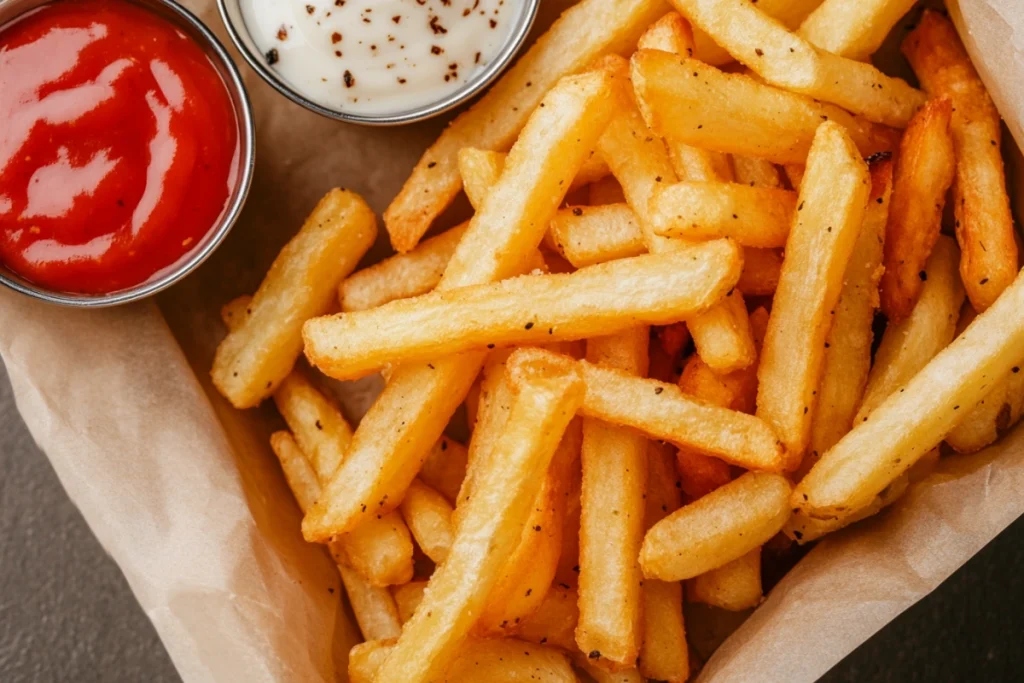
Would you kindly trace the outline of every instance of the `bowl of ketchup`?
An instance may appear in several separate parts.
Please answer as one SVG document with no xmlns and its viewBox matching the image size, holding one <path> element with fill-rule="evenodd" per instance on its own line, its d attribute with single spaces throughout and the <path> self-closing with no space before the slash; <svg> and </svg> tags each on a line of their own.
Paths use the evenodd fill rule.
<svg viewBox="0 0 1024 683">
<path fill-rule="evenodd" d="M 79 306 L 107 306 L 139 299 L 171 285 L 201 264 L 225 237 L 241 210 L 251 181 L 254 159 L 254 127 L 250 103 L 237 69 L 218 40 L 197 18 L 171 0 L 9 0 L 0 3 L 0 283 L 48 302 Z"/>
</svg>

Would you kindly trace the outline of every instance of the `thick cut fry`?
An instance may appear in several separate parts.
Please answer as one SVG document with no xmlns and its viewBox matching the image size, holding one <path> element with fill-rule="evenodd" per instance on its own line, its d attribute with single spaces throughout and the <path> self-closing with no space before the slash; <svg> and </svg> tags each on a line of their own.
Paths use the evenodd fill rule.
<svg viewBox="0 0 1024 683">
<path fill-rule="evenodd" d="M 641 592 L 642 577 L 637 559 L 644 532 L 644 503 L 647 475 L 647 438 L 629 429 L 611 425 L 588 417 L 583 423 L 581 513 L 579 573 L 579 624 L 576 631 L 576 642 L 582 652 L 599 652 L 602 664 L 614 669 L 633 668 L 641 642 Z M 590 339 L 587 345 L 587 360 L 598 365 L 617 368 L 632 375 L 647 375 L 649 334 L 647 327 L 639 327 L 614 336 Z"/>
<path fill-rule="evenodd" d="M 749 472 L 668 516 L 650 529 L 644 539 L 640 560 L 645 576 L 666 581 L 676 581 L 691 578 L 737 559 L 763 544 L 780 531 L 790 515 L 789 500 L 792 488 L 787 479 L 781 475 L 759 472 Z"/>
<path fill-rule="evenodd" d="M 777 20 L 790 29 L 797 29 L 801 23 L 814 9 L 821 4 L 821 0 L 759 0 L 758 5 L 759 9 Z M 721 47 L 709 36 L 698 28 L 694 28 L 694 35 L 696 46 L 696 57 L 706 63 L 718 66 L 735 61 L 728 51 Z"/>
<path fill-rule="evenodd" d="M 666 582 L 655 579 L 645 579 L 642 586 L 643 606 L 643 641 L 637 667 L 644 677 L 674 683 L 681 683 L 689 678 L 690 666 L 682 606 L 682 584 L 676 581 Z M 668 447 L 651 441 L 648 447 L 648 480 L 645 515 L 645 525 L 648 530 L 680 507 L 681 501 L 671 462 L 672 458 Z"/>
<path fill-rule="evenodd" d="M 867 422 L 860 423 L 821 459 L 799 485 L 792 498 L 793 507 L 814 518 L 847 517 L 868 506 L 877 495 L 943 439 L 963 417 L 963 411 L 977 404 L 1000 378 L 1019 365 L 1024 347 L 1024 318 L 1019 314 L 1024 302 L 1024 276 L 1019 278 L 951 344 L 937 355 L 900 390 L 894 393 L 872 412 Z"/>
<path fill-rule="evenodd" d="M 416 479 L 406 492 L 401 505 L 401 514 L 418 545 L 431 560 L 439 564 L 445 561 L 453 539 L 453 530 L 451 520 L 452 506 L 441 494 Z"/>
<path fill-rule="evenodd" d="M 499 579 L 502 567 L 518 545 L 535 496 L 533 482 L 546 472 L 564 431 L 581 401 L 583 388 L 577 373 L 534 363 L 520 363 L 514 356 L 509 363 L 508 371 L 516 396 L 501 438 L 497 443 L 460 520 L 455 540 L 447 559 L 432 575 L 420 606 L 406 624 L 394 649 L 379 671 L 375 680 L 413 683 L 435 680 L 457 657 L 459 647 L 471 629 L 491 590 Z"/>
<path fill-rule="evenodd" d="M 521 272 L 541 240 L 569 184 L 603 130 L 610 114 L 611 94 L 609 79 L 604 73 L 591 73 L 565 79 L 545 97 L 545 107 L 536 109 L 510 153 L 502 176 L 472 220 L 438 287 L 449 289 L 498 280 Z M 347 458 L 324 490 L 324 495 L 303 520 L 303 532 L 308 540 L 322 540 L 357 527 L 364 518 L 395 507 L 416 474 L 426 454 L 468 392 L 484 360 L 484 353 L 474 352 L 421 364 L 403 364 L 393 369 L 391 380 L 358 426 Z"/>
<path fill-rule="evenodd" d="M 923 282 L 921 275 L 928 257 L 940 233 L 945 197 L 954 177 L 955 161 L 950 125 L 953 106 L 949 98 L 931 100 L 915 115 L 902 138 L 893 181 L 893 201 L 886 230 L 884 268 L 881 284 L 881 307 L 890 322 L 898 322 L 909 315 L 920 293 Z"/>
<path fill-rule="evenodd" d="M 566 11 L 473 107 L 460 115 L 424 154 L 385 213 L 384 219 L 393 246 L 402 253 L 413 248 L 435 219 L 457 195 L 462 186 L 456 157 L 462 148 L 469 147 L 501 151 L 511 145 L 543 97 L 561 77 L 583 70 L 599 55 L 631 49 L 644 28 L 666 11 L 662 0 L 585 0 Z"/>
<path fill-rule="evenodd" d="M 977 311 L 984 311 L 1017 276 L 1018 256 L 1002 158 L 1000 153 L 1001 131 L 999 114 L 971 62 L 951 22 L 937 12 L 926 11 L 915 29 L 904 41 L 902 49 L 926 91 L 932 96 L 948 96 L 954 101 L 951 124 L 957 163 L 953 197 L 958 239 L 961 249 L 961 276 L 972 304 Z"/>
<path fill-rule="evenodd" d="M 354 614 L 364 638 L 370 639 L 398 637 L 401 629 L 400 616 L 394 600 L 386 588 L 371 585 L 360 573 L 339 562 L 337 566 Z M 288 432 L 277 432 L 271 436 L 271 445 L 278 458 L 290 488 L 302 510 L 307 509 L 319 495 L 320 487 L 314 469 Z"/>
<path fill-rule="evenodd" d="M 334 189 L 320 201 L 296 236 L 282 249 L 250 303 L 245 320 L 222 341 L 217 350 L 211 373 L 216 388 L 237 408 L 253 407 L 272 394 L 289 373 L 302 350 L 301 326 L 307 319 L 326 313 L 329 309 L 339 282 L 353 270 L 376 238 L 376 223 L 372 210 L 354 193 Z"/>
<path fill-rule="evenodd" d="M 465 446 L 443 435 L 435 445 L 427 456 L 420 472 L 420 477 L 423 482 L 443 495 L 453 505 L 457 500 L 459 490 L 466 475 L 468 460 L 468 453 Z"/>
<path fill-rule="evenodd" d="M 783 260 L 781 250 L 744 248 L 744 266 L 737 287 L 748 295 L 755 296 L 769 296 L 773 295 L 777 287 Z"/>
<path fill-rule="evenodd" d="M 735 156 L 733 160 L 735 182 L 752 187 L 777 188 L 782 188 L 782 179 L 779 170 L 770 162 L 759 158 L 743 156 Z"/>
<path fill-rule="evenodd" d="M 458 151 L 458 165 L 464 191 L 472 207 L 476 210 L 482 207 L 488 192 L 497 182 L 504 168 L 506 156 L 503 152 L 492 151 L 468 147 Z"/>
<path fill-rule="evenodd" d="M 897 22 L 916 4 L 916 0 L 826 0 L 800 24 L 799 34 L 810 43 L 823 50 L 844 57 L 857 60 L 868 60 L 878 49 Z"/>
<path fill-rule="evenodd" d="M 750 328 L 749 316 L 742 296 L 739 290 L 733 290 L 715 306 L 689 319 L 688 324 L 697 352 L 708 365 L 719 372 L 731 372 L 750 367 L 756 359 L 756 351 Z"/>
<path fill-rule="evenodd" d="M 338 294 L 342 312 L 371 309 L 394 300 L 415 296 L 431 291 L 440 281 L 447 265 L 468 225 L 463 223 L 425 241 L 410 252 L 393 256 L 353 274 L 341 283 Z"/>
<path fill-rule="evenodd" d="M 805 472 L 850 429 L 865 389 L 871 365 L 874 315 L 879 303 L 879 281 L 892 184 L 892 162 L 886 159 L 874 162 L 870 166 L 872 189 L 858 238 L 845 273 L 845 279 L 826 342 L 821 380 L 811 429 L 810 450 L 801 466 L 801 471 Z"/>
<path fill-rule="evenodd" d="M 958 250 L 952 239 L 940 236 L 925 267 L 927 279 L 917 303 L 907 319 L 887 327 L 875 356 L 862 401 L 855 418 L 855 423 L 863 422 L 888 396 L 902 387 L 953 339 L 960 309 L 964 299 L 964 291 L 957 274 Z"/>
<path fill-rule="evenodd" d="M 867 168 L 850 139 L 839 125 L 828 121 L 821 125 L 808 158 L 807 175 L 802 185 L 770 318 L 760 365 L 757 415 L 772 425 L 787 450 L 787 469 L 796 470 L 808 446 L 816 392 L 820 382 L 825 348 L 834 310 L 842 288 L 845 272 L 860 231 L 871 187 Z"/>
<path fill-rule="evenodd" d="M 759 187 L 736 183 L 681 182 L 655 190 L 651 200 L 651 220 L 654 230 L 660 235 L 698 241 L 726 237 L 732 238 L 744 246 L 763 248 L 777 248 L 785 245 L 796 204 L 796 192 L 784 189 Z"/>
<path fill-rule="evenodd" d="M 826 118 L 845 127 L 863 155 L 895 149 L 898 139 L 896 131 L 858 118 L 837 107 L 764 84 L 749 76 L 724 73 L 695 59 L 682 60 L 662 52 L 641 50 L 632 57 L 632 79 L 644 117 L 654 132 L 666 138 L 721 152 L 764 158 L 777 163 L 804 163 L 818 125 Z"/>
<path fill-rule="evenodd" d="M 554 683 L 577 683 L 577 679 L 566 656 L 555 649 L 541 646 L 515 639 L 481 639 L 473 638 L 466 641 L 459 647 L 454 660 L 441 678 L 445 683 L 479 683 L 483 681 L 498 683 L 535 683 L 539 681 Z M 394 640 L 375 640 L 357 644 L 349 652 L 348 679 L 350 683 L 376 683 L 384 680 L 380 674 L 385 662 L 396 648 Z"/>
<path fill-rule="evenodd" d="M 337 538 L 329 547 L 336 560 L 349 564 L 373 585 L 381 587 L 405 583 L 413 577 L 413 541 L 408 528 L 398 511 L 374 515 L 358 528 Z"/>
<path fill-rule="evenodd" d="M 639 255 L 647 250 L 633 210 L 623 203 L 598 206 L 565 208 L 559 211 L 552 222 L 548 233 L 556 250 L 577 269 L 607 261 Z"/>
<path fill-rule="evenodd" d="M 687 583 L 686 593 L 688 601 L 701 603 L 731 611 L 740 611 L 756 607 L 763 598 L 761 575 L 761 548 L 755 548 L 741 557 L 722 566 L 699 575 Z"/>
<path fill-rule="evenodd" d="M 924 95 L 900 79 L 886 76 L 872 65 L 820 51 L 747 0 L 671 0 L 673 5 L 738 60 L 771 84 L 835 104 L 873 121 L 896 127 L 905 127 L 914 112 L 924 101 Z"/>
<path fill-rule="evenodd" d="M 1024 374 L 1017 365 L 1013 368 L 1010 373 L 997 382 L 994 387 L 965 417 L 946 437 L 946 442 L 955 450 L 962 453 L 969 453 L 977 451 L 991 444 L 1020 420 L 1024 410 Z"/>
<path fill-rule="evenodd" d="M 638 40 L 637 49 L 647 49 L 660 50 L 681 56 L 693 56 L 693 35 L 689 23 L 677 12 L 669 12 L 650 25 Z"/>
<path fill-rule="evenodd" d="M 510 345 L 569 340 L 611 334 L 639 324 L 668 324 L 707 309 L 725 296 L 739 278 L 742 264 L 738 248 L 726 241 L 717 241 L 667 253 L 644 255 L 596 265 L 568 274 L 532 275 L 496 283 L 438 292 L 394 302 L 373 310 L 341 314 L 309 321 L 305 327 L 306 353 L 311 362 L 325 373 L 339 379 L 360 377 L 391 363 L 426 360 L 496 344 Z"/>
<path fill-rule="evenodd" d="M 285 378 L 273 395 L 276 406 L 290 429 L 302 452 L 306 454 L 318 477 L 325 478 L 330 476 L 343 460 L 352 436 L 352 430 L 342 414 L 339 406 L 312 383 L 306 373 L 296 369 Z"/>
<path fill-rule="evenodd" d="M 419 580 L 396 586 L 391 589 L 398 611 L 400 619 L 403 624 L 410 619 L 422 600 L 428 581 L 424 580 Z"/>
</svg>

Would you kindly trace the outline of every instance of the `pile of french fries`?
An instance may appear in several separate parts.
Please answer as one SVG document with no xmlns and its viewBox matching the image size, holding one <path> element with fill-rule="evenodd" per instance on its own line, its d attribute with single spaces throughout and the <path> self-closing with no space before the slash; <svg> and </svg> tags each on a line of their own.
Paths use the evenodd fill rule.
<svg viewBox="0 0 1024 683">
<path fill-rule="evenodd" d="M 227 334 L 211 371 L 217 388 L 239 409 L 272 398 L 288 426 L 271 443 L 304 516 L 302 533 L 331 552 L 365 641 L 350 651 L 348 678 L 355 683 L 451 681 L 685 681 L 701 664 L 687 643 L 684 603 L 747 611 L 763 600 L 762 560 L 877 513 L 929 472 L 943 442 L 962 453 L 989 445 L 1024 413 L 1024 293 L 1000 150 L 1000 118 L 947 17 L 926 11 L 901 46 L 923 89 L 883 74 L 867 60 L 914 3 L 903 0 L 584 0 L 563 15 L 477 105 L 460 115 L 425 154 L 383 217 L 397 255 L 353 274 L 377 234 L 373 211 L 351 191 L 329 192 L 277 259 L 258 291 L 224 306 Z M 381 372 L 387 386 L 354 431 L 310 368 L 341 381 Z M 461 188 L 475 210 L 468 222 L 420 241 Z M 464 405 L 472 433 L 466 445 L 444 435 L 454 414 Z M 953 219 L 943 220 L 949 193 Z"/>
</svg>

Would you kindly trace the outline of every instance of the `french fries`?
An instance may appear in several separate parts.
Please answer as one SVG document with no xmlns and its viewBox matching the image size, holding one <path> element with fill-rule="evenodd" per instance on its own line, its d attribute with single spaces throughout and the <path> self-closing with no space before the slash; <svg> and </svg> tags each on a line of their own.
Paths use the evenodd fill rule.
<svg viewBox="0 0 1024 683">
<path fill-rule="evenodd" d="M 654 230 L 659 235 L 697 241 L 728 237 L 745 247 L 778 248 L 785 245 L 796 204 L 796 193 L 788 190 L 753 186 L 736 183 L 681 182 L 661 188 L 653 194 L 651 201 L 650 218 Z"/>
<path fill-rule="evenodd" d="M 893 184 L 893 201 L 886 233 L 884 272 L 881 283 L 881 307 L 890 322 L 898 322 L 908 316 L 916 302 L 923 284 L 922 273 L 928 257 L 940 233 L 945 196 L 954 178 L 955 160 L 950 125 L 953 104 L 948 97 L 929 101 L 912 119 L 901 142 L 896 162 Z"/>
<path fill-rule="evenodd" d="M 771 424 L 787 449 L 787 470 L 796 470 L 808 446 L 817 390 L 821 377 L 825 348 L 834 310 L 842 288 L 845 271 L 860 231 L 871 187 L 867 169 L 852 141 L 841 127 L 826 121 L 820 128 L 808 158 L 806 178 L 802 184 L 766 335 L 758 376 L 757 415 Z"/>
<path fill-rule="evenodd" d="M 508 156 L 503 175 L 473 218 L 448 266 L 439 288 L 449 289 L 498 280 L 521 271 L 539 243 L 570 182 L 588 155 L 610 116 L 611 81 L 605 73 L 591 73 L 565 79 L 545 96 L 545 107 L 536 109 Z M 480 351 L 426 363 L 407 363 L 393 369 L 389 383 L 357 427 L 347 459 L 324 488 L 324 495 L 304 518 L 303 532 L 307 540 L 321 541 L 357 527 L 367 517 L 395 507 L 452 414 L 463 401 L 485 358 Z"/>
<path fill-rule="evenodd" d="M 579 563 L 579 624 L 576 630 L 576 642 L 583 653 L 599 652 L 603 663 L 615 669 L 633 668 L 641 641 L 641 591 L 642 577 L 637 559 L 644 532 L 644 503 L 647 475 L 647 439 L 624 427 L 616 427 L 592 418 L 583 421 L 581 511 Z M 612 336 L 591 339 L 586 346 L 588 362 L 615 368 L 637 376 L 645 376 L 647 372 L 648 329 L 640 327 Z"/>
<path fill-rule="evenodd" d="M 792 498 L 793 507 L 814 518 L 848 517 L 870 504 L 877 495 L 943 439 L 964 415 L 961 411 L 977 404 L 994 383 L 1018 366 L 1024 342 L 1024 320 L 1017 314 L 1024 303 L 1024 276 L 1019 278 L 952 343 L 938 354 L 899 391 L 894 392 L 823 457 L 799 484 Z"/>
<path fill-rule="evenodd" d="M 453 507 L 442 495 L 416 479 L 407 490 L 400 507 L 401 513 L 416 543 L 433 562 L 440 564 L 445 560 L 453 540 L 453 530 L 451 521 Z"/>
<path fill-rule="evenodd" d="M 761 11 L 774 18 L 790 29 L 797 29 L 801 23 L 814 9 L 821 4 L 821 0 L 759 0 L 758 6 Z M 734 58 L 725 49 L 720 46 L 709 36 L 698 28 L 694 28 L 694 33 L 696 48 L 696 57 L 706 63 L 717 66 L 733 62 Z"/>
<path fill-rule="evenodd" d="M 740 277 L 741 261 L 735 245 L 720 241 L 658 255 L 650 254 L 596 265 L 568 274 L 529 275 L 497 283 L 437 292 L 394 302 L 370 311 L 348 313 L 309 321 L 304 328 L 307 358 L 327 375 L 340 379 L 357 378 L 398 360 L 419 361 L 494 345 L 541 343 L 611 334 L 639 324 L 667 324 L 707 309 L 719 301 Z M 631 282 L 631 291 L 623 291 L 622 282 Z"/>
<path fill-rule="evenodd" d="M 439 675 L 456 659 L 459 646 L 470 630 L 491 589 L 498 579 L 502 565 L 511 555 L 519 541 L 535 496 L 529 484 L 547 470 L 561 437 L 582 399 L 582 383 L 577 373 L 513 355 L 507 369 L 516 396 L 502 438 L 496 446 L 460 519 L 455 540 L 446 560 L 432 575 L 420 606 L 405 625 L 393 650 L 379 670 L 375 681 L 428 681 Z"/>
<path fill-rule="evenodd" d="M 916 4 L 916 0 L 825 0 L 799 26 L 799 35 L 818 48 L 834 54 L 856 60 L 867 60 L 880 46 L 895 24 Z"/>
<path fill-rule="evenodd" d="M 550 589 L 536 611 L 521 622 L 517 631 L 517 637 L 528 642 L 553 646 L 568 651 L 575 649 L 574 633 L 578 620 L 577 591 L 559 585 Z"/>
<path fill-rule="evenodd" d="M 716 305 L 692 317 L 687 321 L 689 329 L 698 353 L 707 364 L 719 372 L 730 372 L 749 367 L 753 364 L 756 358 L 756 350 L 750 327 L 749 317 L 740 291 L 735 289 Z"/>
<path fill-rule="evenodd" d="M 782 188 L 782 179 L 779 170 L 772 164 L 764 159 L 742 156 L 736 156 L 732 160 L 736 182 L 750 187 L 777 188 Z"/>
<path fill-rule="evenodd" d="M 384 221 L 393 246 L 401 253 L 412 249 L 437 217 L 457 195 L 462 186 L 456 157 L 462 148 L 471 147 L 501 151 L 512 143 L 547 92 L 564 76 L 581 71 L 598 56 L 631 48 L 646 26 L 664 12 L 663 0 L 585 0 L 566 11 L 474 106 L 456 118 L 432 146 L 427 149 L 397 196 L 385 211 Z"/>
<path fill-rule="evenodd" d="M 293 370 L 279 386 L 273 397 L 278 410 L 290 429 L 302 452 L 306 454 L 318 477 L 329 477 L 344 459 L 345 451 L 351 441 L 352 431 L 335 401 L 316 388 L 306 374 L 299 370 Z"/>
<path fill-rule="evenodd" d="M 963 419 L 946 437 L 945 441 L 956 451 L 962 453 L 969 453 L 977 451 L 991 444 L 1011 427 L 1019 421 L 1024 411 L 1024 377 L 1018 365 L 1007 375 L 998 381 L 992 389 Z"/>
<path fill-rule="evenodd" d="M 467 146 L 458 152 L 458 164 L 464 190 L 470 203 L 474 210 L 482 206 L 487 194 L 501 175 L 507 155 L 501 152 L 483 150 Z M 598 154 L 591 154 L 584 162 L 575 176 L 569 189 L 570 192 L 605 178 L 611 174 L 608 166 Z"/>
<path fill-rule="evenodd" d="M 792 489 L 787 479 L 781 475 L 762 472 L 749 472 L 666 517 L 651 528 L 645 536 L 639 560 L 645 576 L 666 581 L 676 581 L 692 578 L 733 561 L 759 547 L 780 531 L 790 515 L 789 501 Z"/>
<path fill-rule="evenodd" d="M 964 295 L 963 287 L 957 275 L 958 250 L 952 239 L 940 235 L 925 268 L 927 278 L 917 303 L 907 319 L 887 327 L 875 357 L 861 404 L 855 417 L 855 423 L 863 422 L 889 395 L 902 387 L 924 367 L 929 361 L 952 341 Z"/>
<path fill-rule="evenodd" d="M 741 611 L 755 607 L 761 602 L 763 595 L 761 576 L 761 548 L 758 547 L 735 560 L 697 576 L 688 582 L 686 588 L 687 599 L 691 602 L 698 602 L 731 611 Z"/>
<path fill-rule="evenodd" d="M 640 255 L 646 251 L 646 246 L 634 213 L 624 202 L 586 207 L 571 207 L 559 210 L 555 216 L 547 234 L 553 243 L 554 248 L 577 269 L 603 262 Z"/>
<path fill-rule="evenodd" d="M 272 394 L 289 373 L 302 351 L 301 326 L 308 319 L 328 312 L 340 280 L 353 270 L 376 238 L 376 220 L 370 208 L 354 193 L 334 189 L 320 201 L 297 234 L 278 255 L 248 307 L 248 316 L 218 346 L 211 373 L 215 386 L 237 408 L 252 408 Z"/>
<path fill-rule="evenodd" d="M 871 365 L 874 314 L 879 304 L 879 281 L 882 269 L 882 258 L 892 194 L 892 162 L 888 159 L 879 159 L 870 164 L 871 192 L 858 238 L 846 269 L 845 278 L 825 346 L 822 374 L 810 435 L 810 452 L 805 456 L 800 472 L 808 471 L 819 456 L 833 446 L 851 427 L 866 386 Z"/>
<path fill-rule="evenodd" d="M 900 79 L 886 76 L 872 65 L 821 51 L 746 0 L 671 0 L 675 7 L 709 35 L 735 58 L 771 84 L 838 105 L 849 111 L 881 124 L 902 128 L 906 126 L 916 109 L 924 103 L 924 95 Z"/>
<path fill-rule="evenodd" d="M 934 11 L 925 11 L 915 30 L 904 39 L 902 50 L 926 91 L 933 97 L 948 96 L 954 101 L 951 128 L 956 156 L 956 179 L 953 198 L 958 240 L 961 250 L 961 276 L 971 302 L 976 310 L 985 311 L 1015 278 L 1018 270 L 1018 252 L 1007 193 L 1003 161 L 1000 155 L 1001 131 L 999 114 L 972 64 L 950 21 Z"/>
<path fill-rule="evenodd" d="M 764 84 L 749 76 L 725 73 L 694 59 L 680 59 L 659 51 L 641 50 L 632 56 L 632 80 L 644 118 L 653 131 L 665 138 L 720 152 L 764 158 L 776 163 L 803 164 L 818 126 L 824 118 L 844 126 L 863 156 L 895 149 L 898 139 L 896 131 L 858 118 L 837 107 Z"/>
</svg>

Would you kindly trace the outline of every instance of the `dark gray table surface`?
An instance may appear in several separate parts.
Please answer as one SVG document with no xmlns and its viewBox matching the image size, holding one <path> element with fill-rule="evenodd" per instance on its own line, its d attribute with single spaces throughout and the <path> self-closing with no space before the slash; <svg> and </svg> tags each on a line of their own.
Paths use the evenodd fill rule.
<svg viewBox="0 0 1024 683">
<path fill-rule="evenodd" d="M 155 682 L 180 680 L 151 625 L 133 598 L 122 575 L 91 534 L 77 510 L 67 498 L 47 460 L 33 442 L 16 411 L 5 371 L 0 363 L 0 645 L 0 681 Z M 826 683 L 940 681 L 1024 681 L 1024 518 L 1013 525 L 931 595 L 898 618 L 822 678 Z"/>
</svg>

